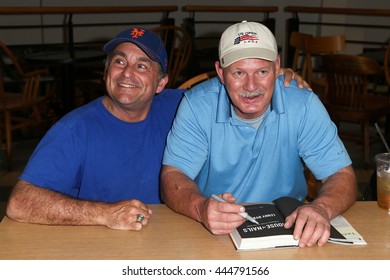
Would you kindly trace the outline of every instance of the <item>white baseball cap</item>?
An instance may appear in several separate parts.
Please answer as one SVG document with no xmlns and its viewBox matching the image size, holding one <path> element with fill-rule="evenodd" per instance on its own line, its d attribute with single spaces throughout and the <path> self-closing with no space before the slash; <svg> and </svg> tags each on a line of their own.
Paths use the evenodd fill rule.
<svg viewBox="0 0 390 280">
<path fill-rule="evenodd" d="M 265 26 L 256 22 L 248 22 L 244 20 L 227 28 L 221 36 L 219 47 L 219 57 L 221 65 L 224 68 L 239 60 L 247 58 L 258 58 L 270 61 L 276 61 L 278 54 L 277 42 L 272 32 Z"/>
</svg>

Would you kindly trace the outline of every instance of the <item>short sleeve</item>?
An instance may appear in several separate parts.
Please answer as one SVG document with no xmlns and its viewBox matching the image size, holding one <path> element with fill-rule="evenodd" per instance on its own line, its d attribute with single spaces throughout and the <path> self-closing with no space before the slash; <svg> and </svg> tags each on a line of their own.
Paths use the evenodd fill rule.
<svg viewBox="0 0 390 280">
<path fill-rule="evenodd" d="M 168 135 L 166 148 L 164 153 L 163 164 L 173 166 L 177 168 L 193 179 L 199 172 L 207 159 L 208 149 L 208 142 L 206 133 L 204 128 L 193 111 L 189 102 L 185 96 L 181 102 L 172 127 Z"/>
<path fill-rule="evenodd" d="M 85 149 L 80 138 L 80 133 L 75 133 L 73 127 L 63 123 L 56 123 L 45 135 L 36 148 L 28 162 L 20 178 L 20 179 L 44 188 L 50 189 L 67 195 L 76 196 L 79 190 L 79 179 L 81 171 L 81 164 L 85 153 Z"/>
</svg>

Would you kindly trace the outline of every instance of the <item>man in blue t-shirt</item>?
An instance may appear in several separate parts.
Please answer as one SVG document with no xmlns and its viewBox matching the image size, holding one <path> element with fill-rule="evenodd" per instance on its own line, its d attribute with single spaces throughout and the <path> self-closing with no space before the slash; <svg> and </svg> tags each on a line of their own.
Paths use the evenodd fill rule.
<svg viewBox="0 0 390 280">
<path fill-rule="evenodd" d="M 167 139 L 167 145 L 164 156 L 161 180 L 162 196 L 166 204 L 176 211 L 186 215 L 200 222 L 214 234 L 227 234 L 245 221 L 238 213 L 246 211 L 243 206 L 233 202 L 243 203 L 272 201 L 283 196 L 290 196 L 302 200 L 306 197 L 307 189 L 304 174 L 304 163 L 323 184 L 317 198 L 311 203 L 297 209 L 286 220 L 285 226 L 289 228 L 295 223 L 294 238 L 299 240 L 300 247 L 326 244 L 330 233 L 330 220 L 346 210 L 355 202 L 357 195 L 356 179 L 349 156 L 337 133 L 337 129 L 323 105 L 315 94 L 306 90 L 298 90 L 294 82 L 288 89 L 283 86 L 282 81 L 278 76 L 280 69 L 280 59 L 275 38 L 268 28 L 261 24 L 244 21 L 229 27 L 221 36 L 219 48 L 219 60 L 215 64 L 218 77 L 201 84 L 186 92 L 181 102 L 172 127 Z M 229 203 L 219 202 L 209 197 L 217 193 Z"/>
<path fill-rule="evenodd" d="M 112 229 L 139 230 L 148 222 L 151 212 L 147 205 L 161 203 L 159 188 L 159 176 L 166 139 L 184 90 L 163 89 L 168 82 L 167 69 L 167 54 L 161 39 L 150 30 L 133 27 L 123 31 L 105 45 L 103 49 L 107 54 L 104 77 L 108 94 L 67 114 L 51 128 L 37 146 L 10 197 L 7 209 L 7 215 L 16 221 L 44 224 L 79 225 L 104 225 Z M 287 84 L 295 74 L 290 71 L 285 75 Z M 305 85 L 300 78 L 301 85 Z"/>
</svg>

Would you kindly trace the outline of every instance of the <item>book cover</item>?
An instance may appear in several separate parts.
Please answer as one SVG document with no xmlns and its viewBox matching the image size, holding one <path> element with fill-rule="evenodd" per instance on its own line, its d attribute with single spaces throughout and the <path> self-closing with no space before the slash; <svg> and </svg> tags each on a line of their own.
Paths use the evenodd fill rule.
<svg viewBox="0 0 390 280">
<path fill-rule="evenodd" d="M 266 203 L 265 204 L 245 205 L 246 212 L 254 218 L 259 224 L 259 226 L 248 221 L 245 222 L 230 234 L 233 241 L 238 251 L 239 250 L 249 250 L 264 249 L 294 247 L 298 247 L 298 240 L 293 239 L 293 229 L 284 229 L 284 217 L 274 204 Z"/>
<path fill-rule="evenodd" d="M 285 229 L 284 226 L 285 217 L 289 215 L 298 207 L 304 203 L 292 197 L 282 197 L 270 203 L 262 203 L 246 205 L 244 209 L 260 224 L 257 225 L 248 221 L 245 222 L 230 234 L 232 240 L 237 250 L 252 250 L 282 248 L 291 248 L 298 247 L 299 240 L 293 239 L 293 228 Z M 344 217 L 340 215 L 331 221 L 331 230 L 329 242 L 340 244 L 361 245 L 365 245 L 366 243 L 363 238 Z"/>
<path fill-rule="evenodd" d="M 329 239 L 329 242 L 338 244 L 353 245 L 367 245 L 366 241 L 364 239 L 348 221 L 341 215 L 339 215 L 331 221 L 331 225 L 333 230 L 338 231 L 336 232 L 342 236 L 343 237 L 341 237 L 331 233 L 331 235 Z"/>
</svg>

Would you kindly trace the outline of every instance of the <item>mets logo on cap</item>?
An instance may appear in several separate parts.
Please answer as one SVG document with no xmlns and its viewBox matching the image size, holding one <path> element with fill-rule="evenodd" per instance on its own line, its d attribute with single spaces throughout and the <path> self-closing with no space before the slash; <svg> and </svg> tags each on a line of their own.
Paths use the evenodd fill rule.
<svg viewBox="0 0 390 280">
<path fill-rule="evenodd" d="M 133 28 L 131 31 L 131 36 L 132 38 L 136 38 L 140 37 L 144 35 L 145 31 L 144 29 Z"/>
</svg>

